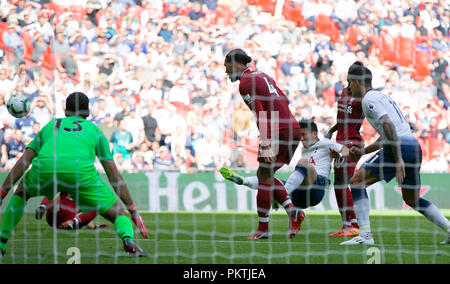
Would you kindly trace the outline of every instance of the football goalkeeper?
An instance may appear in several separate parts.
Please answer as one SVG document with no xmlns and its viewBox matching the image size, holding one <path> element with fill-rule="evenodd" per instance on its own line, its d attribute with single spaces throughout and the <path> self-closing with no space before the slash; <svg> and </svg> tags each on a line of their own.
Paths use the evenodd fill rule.
<svg viewBox="0 0 450 284">
<path fill-rule="evenodd" d="M 94 210 L 98 211 L 101 215 L 114 224 L 116 233 L 122 239 L 125 250 L 129 255 L 139 257 L 148 255 L 135 244 L 132 223 L 125 215 L 124 209 L 109 187 L 102 181 L 94 165 L 96 155 L 104 169 L 110 183 L 121 200 L 127 207 L 132 216 L 133 220 L 140 229 L 143 236 L 147 238 L 148 234 L 143 221 L 137 210 L 126 185 L 116 166 L 110 151 L 108 141 L 96 125 L 86 120 L 89 115 L 89 99 L 84 93 L 76 92 L 69 95 L 66 101 L 65 118 L 54 119 L 44 126 L 26 148 L 23 155 L 17 162 L 6 178 L 0 190 L 0 202 L 24 174 L 28 167 L 32 164 L 31 168 L 19 183 L 5 211 L 0 228 L 0 251 L 3 256 L 6 252 L 7 242 L 11 235 L 13 230 L 22 218 L 27 199 L 38 196 L 45 196 L 52 200 L 57 192 L 62 191 L 69 193 L 82 212 L 88 212 Z"/>
</svg>

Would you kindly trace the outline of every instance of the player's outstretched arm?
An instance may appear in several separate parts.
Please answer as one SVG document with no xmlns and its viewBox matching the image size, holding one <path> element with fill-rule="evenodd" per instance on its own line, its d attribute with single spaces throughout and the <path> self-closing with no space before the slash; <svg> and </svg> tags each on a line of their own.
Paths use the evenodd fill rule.
<svg viewBox="0 0 450 284">
<path fill-rule="evenodd" d="M 343 145 L 340 152 L 338 152 L 334 149 L 330 147 L 329 149 L 330 151 L 330 156 L 335 159 L 338 159 L 342 157 L 346 158 L 347 157 L 350 155 L 350 149 L 348 147 L 344 146 Z"/>
<path fill-rule="evenodd" d="M 350 148 L 350 151 L 349 156 L 353 158 L 358 158 L 366 154 L 368 154 L 376 151 L 382 148 L 383 144 L 382 143 L 382 139 L 380 136 L 375 142 L 370 145 L 369 145 L 363 149 L 362 150 L 357 147 L 354 147 Z"/>
<path fill-rule="evenodd" d="M 148 238 L 148 233 L 146 227 L 142 218 L 138 212 L 136 207 L 129 192 L 128 188 L 114 161 L 112 160 L 102 160 L 101 163 L 104 169 L 109 181 L 113 187 L 115 191 L 130 213 L 133 221 L 139 229 L 141 234 L 144 238 Z"/>
<path fill-rule="evenodd" d="M 36 155 L 35 151 L 30 148 L 26 148 L 22 156 L 16 163 L 9 173 L 4 181 L 0 190 L 0 204 L 1 206 L 1 201 L 6 195 L 9 191 L 14 185 L 23 175 L 30 165 L 33 159 Z"/>
<path fill-rule="evenodd" d="M 333 135 L 333 133 L 337 131 L 337 124 L 334 125 L 334 126 L 330 128 L 326 134 L 325 135 L 324 134 L 325 138 L 331 139 Z"/>
</svg>

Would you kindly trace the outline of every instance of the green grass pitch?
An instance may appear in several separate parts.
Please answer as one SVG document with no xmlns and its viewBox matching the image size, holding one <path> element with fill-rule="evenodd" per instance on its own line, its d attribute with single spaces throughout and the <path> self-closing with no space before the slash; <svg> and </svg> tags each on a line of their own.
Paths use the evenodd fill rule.
<svg viewBox="0 0 450 284">
<path fill-rule="evenodd" d="M 380 263 L 418 263 L 422 264 L 435 263 L 450 263 L 450 245 L 443 246 L 438 243 L 446 238 L 445 233 L 415 211 L 371 211 L 371 224 L 376 244 L 372 246 L 344 247 L 338 244 L 345 239 L 338 237 L 328 237 L 328 234 L 339 229 L 341 224 L 338 212 L 328 212 L 308 211 L 301 230 L 295 239 L 287 240 L 288 218 L 284 212 L 272 212 L 270 226 L 272 238 L 268 240 L 247 240 L 248 236 L 257 228 L 257 213 L 142 213 L 150 233 L 149 239 L 144 239 L 136 232 L 136 242 L 150 254 L 148 258 L 133 259 L 124 255 L 121 242 L 114 232 L 112 226 L 105 230 L 95 231 L 84 229 L 77 231 L 55 231 L 43 220 L 37 222 L 32 214 L 26 214 L 17 227 L 8 245 L 7 255 L 0 259 L 0 263 L 70 263 L 73 259 L 73 246 L 79 251 L 79 261 L 83 264 L 97 263 L 104 264 L 213 264 L 260 264 L 345 263 L 362 264 L 375 261 L 376 255 Z M 101 218 L 97 218 L 96 223 L 107 222 Z M 444 213 L 448 217 L 450 213 L 447 209 Z"/>
</svg>

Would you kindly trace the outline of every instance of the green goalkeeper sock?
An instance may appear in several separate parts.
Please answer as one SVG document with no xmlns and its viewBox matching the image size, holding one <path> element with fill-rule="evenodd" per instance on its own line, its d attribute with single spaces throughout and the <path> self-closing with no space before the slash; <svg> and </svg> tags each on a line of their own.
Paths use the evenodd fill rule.
<svg viewBox="0 0 450 284">
<path fill-rule="evenodd" d="M 132 242 L 134 239 L 133 228 L 131 220 L 128 217 L 124 216 L 120 216 L 118 217 L 117 217 L 114 223 L 115 226 L 115 230 L 118 235 L 122 240 L 126 239 L 130 239 Z"/>
<path fill-rule="evenodd" d="M 6 242 L 10 237 L 13 230 L 22 218 L 26 202 L 23 198 L 15 195 L 13 195 L 10 201 L 4 214 L 2 222 L 0 228 L 0 238 L 3 240 L 2 245 L 6 246 Z"/>
</svg>

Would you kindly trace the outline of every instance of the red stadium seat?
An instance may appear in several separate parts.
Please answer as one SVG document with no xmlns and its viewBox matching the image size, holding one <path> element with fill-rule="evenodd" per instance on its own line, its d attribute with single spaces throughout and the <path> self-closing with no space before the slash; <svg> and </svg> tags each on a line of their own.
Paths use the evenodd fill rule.
<svg viewBox="0 0 450 284">
<path fill-rule="evenodd" d="M 53 71 L 56 65 L 55 55 L 51 53 L 51 48 L 52 47 L 48 46 L 46 52 L 43 53 L 42 58 L 41 67 L 50 71 Z"/>
<path fill-rule="evenodd" d="M 231 10 L 230 6 L 220 4 L 222 5 L 218 5 L 217 9 L 214 11 L 215 17 L 215 24 L 217 24 L 219 23 L 219 19 L 222 19 L 223 23 L 223 24 L 228 25 L 230 24 L 230 20 L 233 16 L 234 17 L 233 13 Z"/>
<path fill-rule="evenodd" d="M 266 12 L 271 13 L 273 16 L 275 13 L 275 9 L 277 1 L 278 0 L 263 0 L 265 1 L 260 1 L 260 5 L 261 5 L 263 11 Z"/>
<path fill-rule="evenodd" d="M 24 59 L 25 61 L 32 62 L 31 55 L 32 57 L 33 49 L 32 38 L 29 33 L 25 31 L 20 36 L 22 39 L 24 43 L 25 49 Z"/>
<path fill-rule="evenodd" d="M 316 33 L 321 34 L 319 33 L 325 34 L 330 37 L 330 38 L 332 42 L 336 42 L 338 40 L 340 33 L 337 23 L 333 21 L 331 16 L 327 15 L 320 14 L 316 16 L 315 21 L 315 29 Z"/>
<path fill-rule="evenodd" d="M 333 107 L 333 106 L 335 102 L 335 92 L 334 88 L 329 88 L 325 90 L 324 90 L 322 94 L 323 97 L 326 103 L 329 107 Z"/>
<path fill-rule="evenodd" d="M 4 50 L 6 53 L 13 54 L 13 52 L 12 48 L 8 48 L 4 42 L 3 41 L 3 34 L 7 31 L 8 27 L 8 23 L 6 22 L 0 22 L 0 49 Z"/>
<path fill-rule="evenodd" d="M 302 11 L 302 5 L 299 3 L 291 0 L 289 1 L 285 1 L 282 12 L 282 14 L 286 20 L 296 23 L 299 26 L 306 26 L 305 20 Z"/>
<path fill-rule="evenodd" d="M 44 7 L 49 10 L 52 10 L 55 14 L 57 17 L 64 13 L 68 11 L 69 10 L 65 7 L 64 6 L 53 3 L 46 3 L 48 4 L 44 4 Z"/>
<path fill-rule="evenodd" d="M 361 32 L 359 28 L 357 26 L 353 26 L 349 28 L 348 28 L 346 32 L 348 37 L 347 40 L 348 43 L 351 49 L 358 41 L 358 37 L 361 36 Z"/>
<path fill-rule="evenodd" d="M 397 63 L 401 66 L 409 67 L 413 65 L 414 61 L 415 43 L 415 39 L 404 37 L 399 37 L 398 40 L 398 48 Z"/>
<path fill-rule="evenodd" d="M 383 61 L 396 62 L 397 58 L 397 46 L 396 39 L 390 35 L 388 34 L 384 34 L 381 39 L 381 50 L 380 54 L 382 62 Z"/>
<path fill-rule="evenodd" d="M 430 74 L 430 70 L 427 66 L 432 63 L 433 56 L 427 51 L 425 50 L 415 50 L 414 63 L 414 69 L 413 78 L 420 81 Z"/>
</svg>

